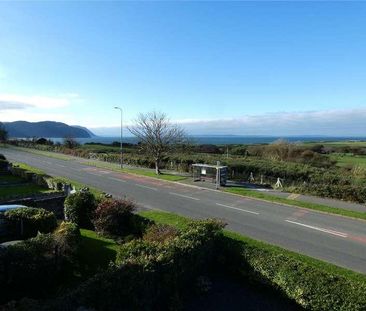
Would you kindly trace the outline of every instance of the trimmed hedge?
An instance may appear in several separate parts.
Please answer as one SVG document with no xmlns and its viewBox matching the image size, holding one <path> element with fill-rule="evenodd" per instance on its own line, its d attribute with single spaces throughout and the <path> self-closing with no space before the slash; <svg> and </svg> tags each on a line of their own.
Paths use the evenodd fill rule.
<svg viewBox="0 0 366 311">
<path fill-rule="evenodd" d="M 219 260 L 220 265 L 229 269 L 234 275 L 249 279 L 255 282 L 260 282 L 280 290 L 288 297 L 294 300 L 300 305 L 306 309 L 311 310 L 342 310 L 357 311 L 366 310 L 366 278 L 358 278 L 348 277 L 337 272 L 336 268 L 333 272 L 322 269 L 326 262 L 316 266 L 313 260 L 306 260 L 306 256 L 299 255 L 295 256 L 291 252 L 243 237 L 233 233 L 228 233 L 221 241 Z"/>
<path fill-rule="evenodd" d="M 44 233 L 48 233 L 53 231 L 57 227 L 57 222 L 56 217 L 54 213 L 41 208 L 22 207 L 6 211 L 3 216 L 8 223 L 8 227 L 10 235 L 14 235 L 15 237 L 26 238 L 32 237 L 36 236 L 38 232 Z"/>
</svg>

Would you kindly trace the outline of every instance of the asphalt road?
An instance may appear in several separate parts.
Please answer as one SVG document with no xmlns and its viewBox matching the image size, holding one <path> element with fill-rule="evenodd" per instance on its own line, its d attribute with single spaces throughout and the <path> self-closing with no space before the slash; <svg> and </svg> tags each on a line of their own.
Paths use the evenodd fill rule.
<svg viewBox="0 0 366 311">
<path fill-rule="evenodd" d="M 366 273 L 366 222 L 334 215 L 320 213 L 315 211 L 255 200 L 213 190 L 195 187 L 127 174 L 120 173 L 88 166 L 76 160 L 66 161 L 10 149 L 2 148 L 0 151 L 10 160 L 22 162 L 41 169 L 50 175 L 66 177 L 85 184 L 95 187 L 119 197 L 126 197 L 132 199 L 141 206 L 146 208 L 163 210 L 194 218 L 218 218 L 226 221 L 228 229 L 256 239 L 264 241 L 357 271 Z"/>
</svg>

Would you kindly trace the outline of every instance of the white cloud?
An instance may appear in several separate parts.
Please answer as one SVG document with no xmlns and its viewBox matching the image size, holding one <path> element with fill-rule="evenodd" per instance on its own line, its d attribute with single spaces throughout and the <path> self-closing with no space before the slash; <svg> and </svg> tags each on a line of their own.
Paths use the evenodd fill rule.
<svg viewBox="0 0 366 311">
<path fill-rule="evenodd" d="M 366 136 L 366 108 L 353 109 L 292 112 L 282 112 L 270 113 L 259 115 L 249 115 L 236 118 L 232 118 L 205 120 L 177 120 L 176 122 L 181 124 L 190 134 L 225 134 L 248 135 L 355 135 Z"/>
<path fill-rule="evenodd" d="M 78 95 L 73 93 L 71 97 L 70 94 L 57 97 L 41 96 L 26 96 L 14 94 L 0 94 L 0 110 L 24 109 L 27 108 L 38 108 L 49 109 L 60 108 L 65 107 L 71 104 L 71 99 Z"/>
</svg>

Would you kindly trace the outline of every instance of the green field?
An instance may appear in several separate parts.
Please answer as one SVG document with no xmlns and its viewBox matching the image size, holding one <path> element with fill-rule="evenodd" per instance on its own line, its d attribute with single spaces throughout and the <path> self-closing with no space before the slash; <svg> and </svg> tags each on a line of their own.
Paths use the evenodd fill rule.
<svg viewBox="0 0 366 311">
<path fill-rule="evenodd" d="M 361 167 L 366 168 L 366 156 L 353 155 L 347 154 L 333 154 L 329 157 L 334 160 L 337 161 L 337 165 L 341 167 L 350 167 L 357 166 Z"/>
</svg>

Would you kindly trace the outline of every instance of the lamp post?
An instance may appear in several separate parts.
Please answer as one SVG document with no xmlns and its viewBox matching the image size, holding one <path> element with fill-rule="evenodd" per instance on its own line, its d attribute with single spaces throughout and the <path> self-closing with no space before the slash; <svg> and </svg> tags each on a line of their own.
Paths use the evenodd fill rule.
<svg viewBox="0 0 366 311">
<path fill-rule="evenodd" d="M 114 107 L 114 109 L 116 109 L 120 110 L 121 116 L 120 134 L 120 164 L 121 170 L 123 167 L 123 113 L 122 108 L 118 107 Z"/>
</svg>

